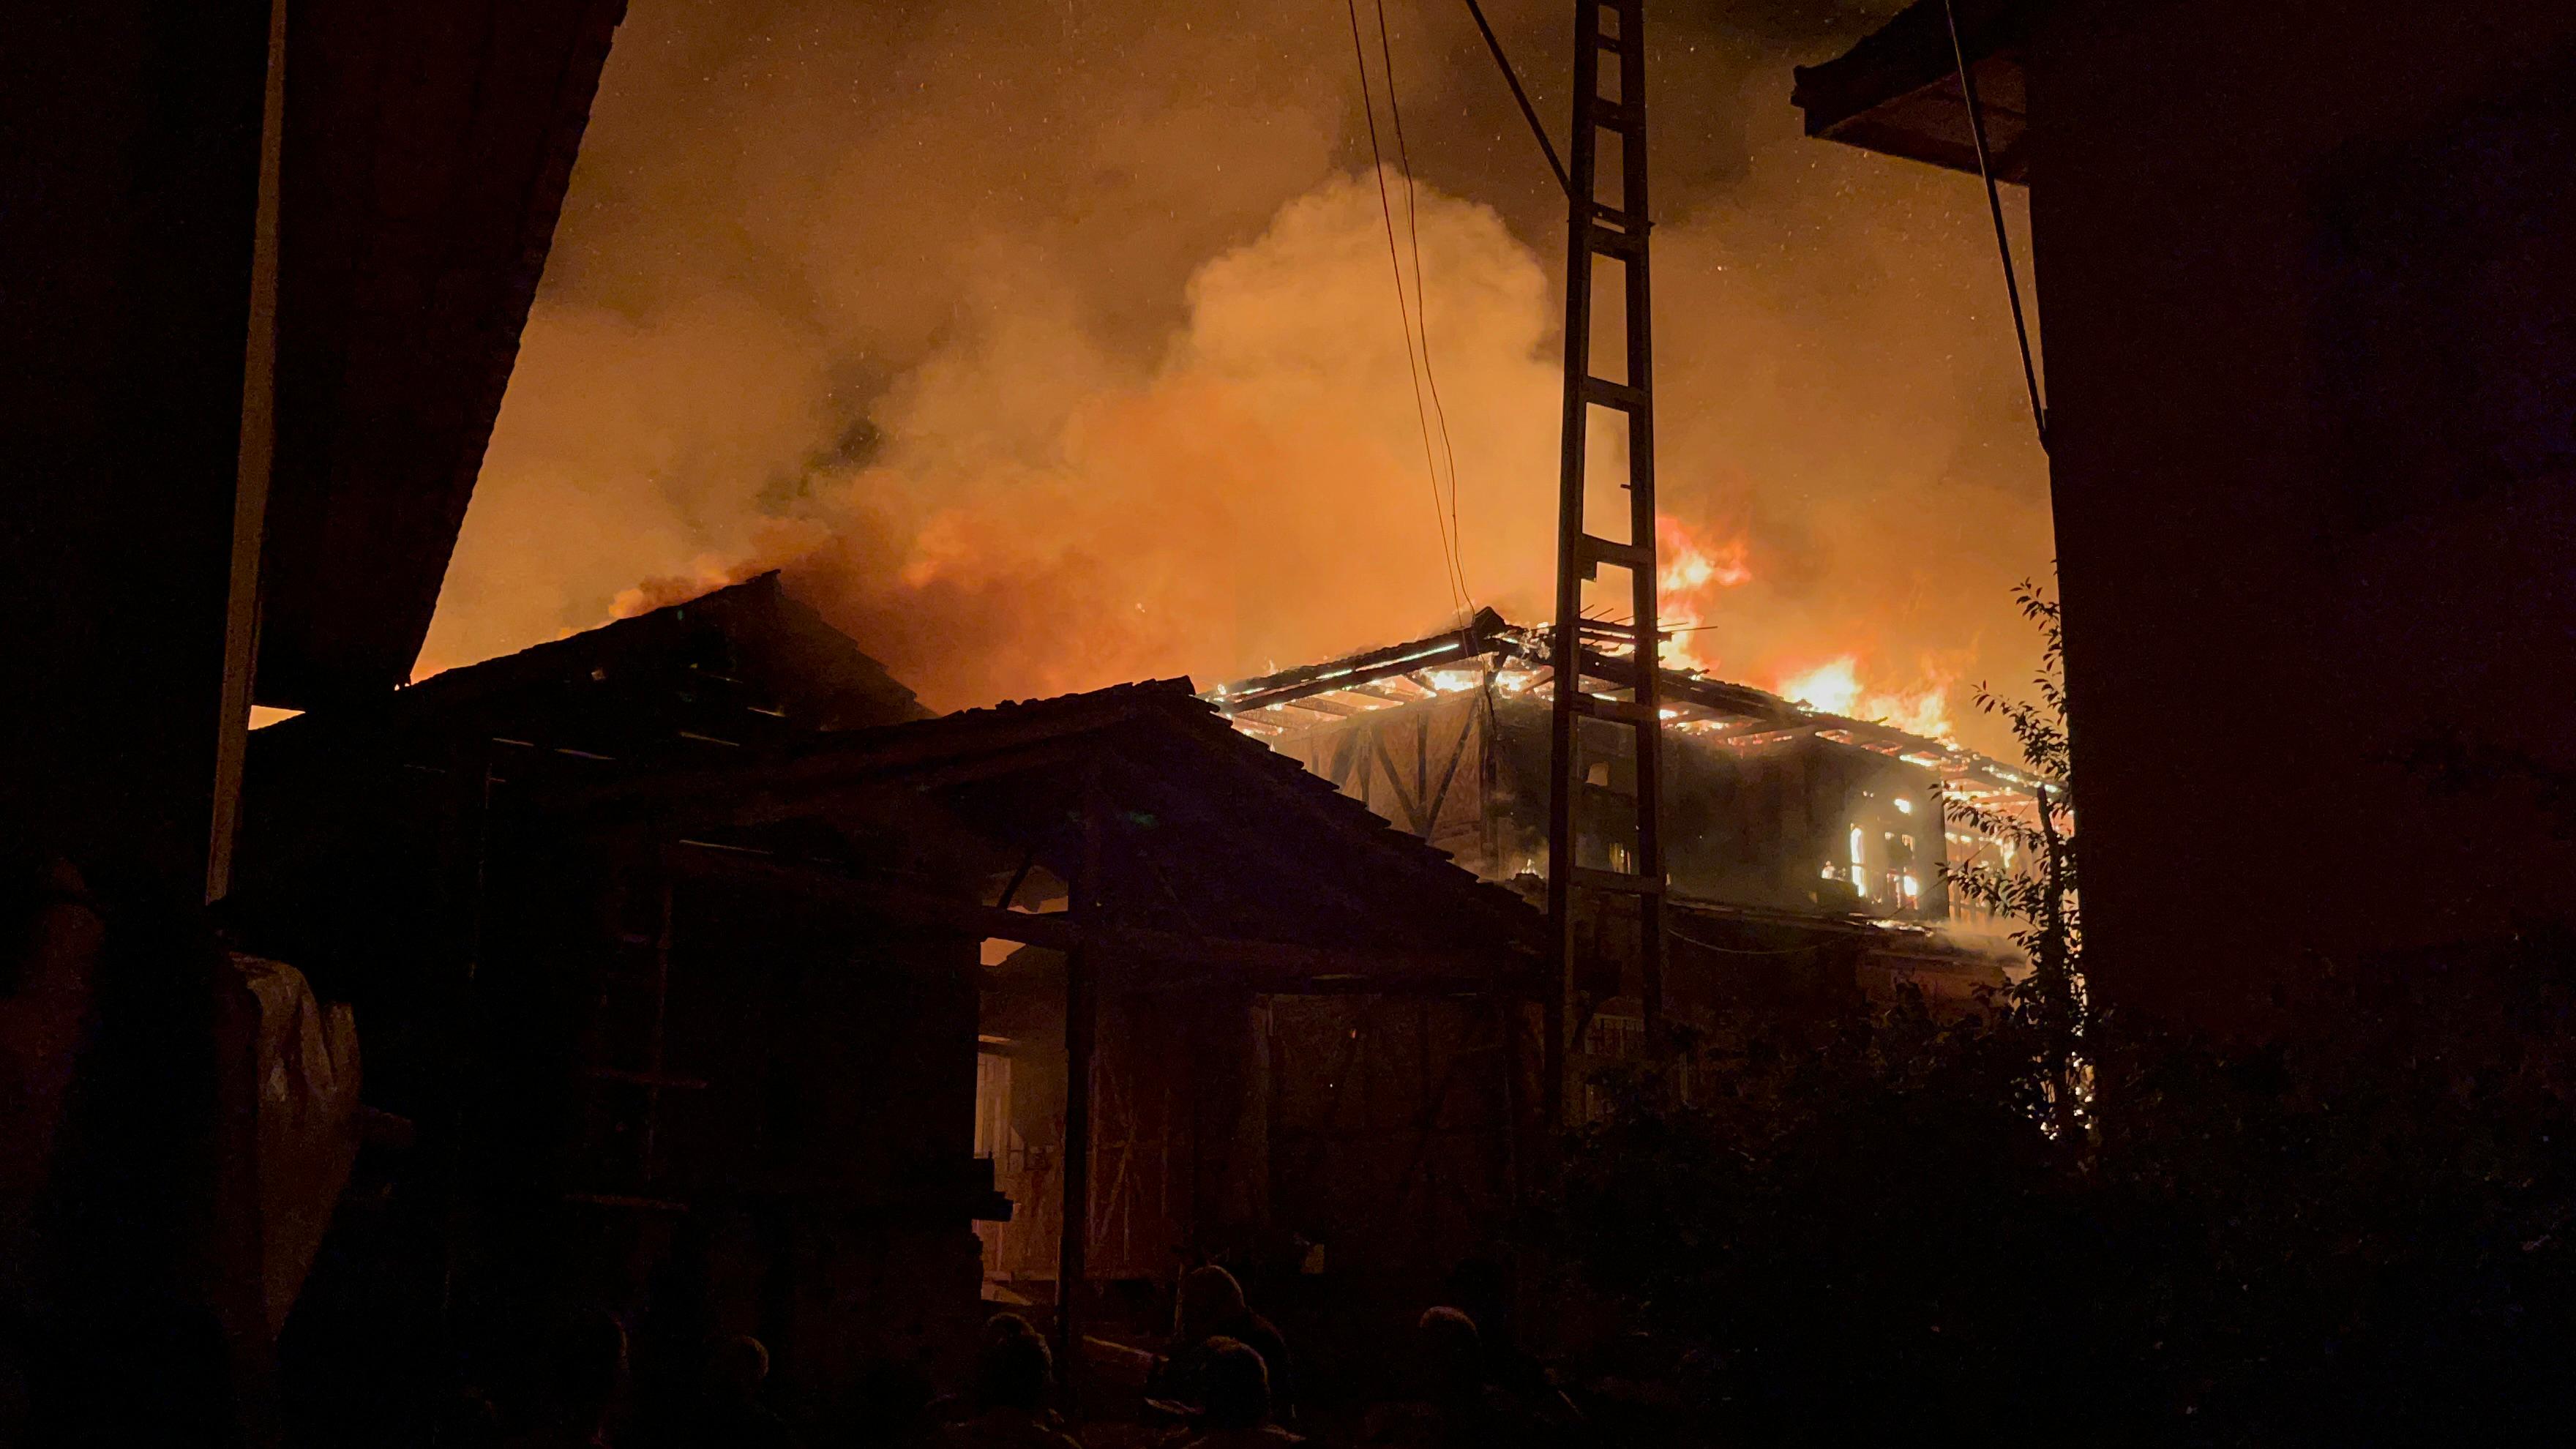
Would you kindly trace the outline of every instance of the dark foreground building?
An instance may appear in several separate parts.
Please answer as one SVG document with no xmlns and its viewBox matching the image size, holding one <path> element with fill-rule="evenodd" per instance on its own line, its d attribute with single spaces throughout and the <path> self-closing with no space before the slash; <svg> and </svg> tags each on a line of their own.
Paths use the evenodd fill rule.
<svg viewBox="0 0 2576 1449">
<path fill-rule="evenodd" d="M 627 1316 L 653 1383 L 685 1384 L 712 1336 L 753 1332 L 773 1347 L 780 1399 L 811 1426 L 883 1423 L 958 1368 L 981 1309 L 980 1220 L 1009 1296 L 1062 1333 L 1152 1327 L 1179 1271 L 1206 1260 L 1393 1318 L 1498 1229 L 1511 1201 L 1536 915 L 1227 725 L 1177 680 L 925 720 L 909 693 L 779 589 L 774 576 L 258 733 L 235 927 L 358 1008 L 371 1105 L 415 1122 L 419 1139 L 387 1197 L 349 1203 L 288 1347 L 324 1397 L 465 1354 L 470 1374 L 502 1393 L 532 1334 L 578 1304 Z M 343 1404 L 354 1426 L 400 1385 Z"/>
<path fill-rule="evenodd" d="M 2576 167 L 2576 8 L 2548 3 L 1956 1 L 1998 176 L 2029 186 L 2074 740 L 2081 761 L 2088 973 L 2107 999 L 2209 1026 L 2258 1029 L 2275 984 L 2303 961 L 2504 940 L 2530 922 L 2568 917 L 2560 882 L 2576 869 L 2568 802 L 2576 775 L 2576 569 Z M 1943 4 L 1926 0 L 1833 61 L 1798 74 L 1809 133 L 1973 174 L 1977 166 Z M 2268 747 L 2242 748 L 2256 718 Z"/>
<path fill-rule="evenodd" d="M 0 721 L 0 955 L 18 951 L 22 910 L 57 947 L 47 992 L 0 992 L 0 1277 L 0 1440 L 215 1444 L 260 1440 L 270 1417 L 271 1330 L 257 1289 L 303 1227 L 273 1212 L 272 1106 L 263 1054 L 300 1036 L 291 973 L 236 970 L 206 932 L 202 903 L 225 893 L 243 736 L 252 702 L 308 704 L 381 692 L 409 673 L 504 389 L 623 0 L 473 0 L 416 8 L 330 0 L 107 0 L 78 7 L 10 7 L 0 92 L 0 496 L 0 665 L 37 687 Z M 46 1214 L 78 1230 L 31 1231 Z"/>
</svg>

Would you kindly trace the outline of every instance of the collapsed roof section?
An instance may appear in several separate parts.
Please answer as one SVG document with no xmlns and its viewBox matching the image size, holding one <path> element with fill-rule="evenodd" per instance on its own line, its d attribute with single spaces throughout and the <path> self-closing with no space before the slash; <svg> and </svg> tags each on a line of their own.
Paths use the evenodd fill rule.
<svg viewBox="0 0 2576 1449">
<path fill-rule="evenodd" d="M 1458 630 L 1318 664 L 1219 686 L 1205 697 L 1239 729 L 1265 740 L 1324 721 L 1485 687 L 1545 699 L 1553 690 L 1548 626 L 1515 626 L 1488 607 Z M 1946 740 L 1929 739 L 1881 723 L 1823 712 L 1759 689 L 1668 667 L 1659 673 L 1668 739 L 1746 752 L 1809 737 L 1850 745 L 1933 771 L 1950 792 L 2003 807 L 2035 808 L 2035 790 L 2051 782 Z M 1606 697 L 1633 686 L 1637 665 L 1633 646 L 1616 630 L 1605 630 L 1583 649 L 1583 688 Z"/>
</svg>

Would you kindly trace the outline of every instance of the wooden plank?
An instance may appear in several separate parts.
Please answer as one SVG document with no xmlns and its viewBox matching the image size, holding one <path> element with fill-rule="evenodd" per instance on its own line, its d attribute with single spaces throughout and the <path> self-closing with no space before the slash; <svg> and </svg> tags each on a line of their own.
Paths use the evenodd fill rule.
<svg viewBox="0 0 2576 1449">
<path fill-rule="evenodd" d="M 1426 813 L 1423 832 L 1427 838 L 1436 830 L 1439 816 L 1477 723 L 1479 705 L 1471 702 L 1463 712 L 1459 735 Z"/>
<path fill-rule="evenodd" d="M 1432 832 L 1431 814 L 1418 808 L 1429 799 L 1430 711 L 1416 711 L 1414 738 L 1415 750 L 1415 781 L 1412 799 L 1417 809 L 1417 832 L 1427 839 Z"/>
<path fill-rule="evenodd" d="M 1423 821 L 1418 797 L 1407 789 L 1401 772 L 1388 747 L 1383 728 L 1370 731 L 1376 760 L 1383 772 L 1395 801 L 1404 811 L 1409 828 L 1416 834 L 1427 835 L 1427 827 Z"/>
<path fill-rule="evenodd" d="M 1361 731 L 1353 728 L 1337 731 L 1329 765 L 1318 772 L 1337 789 L 1347 789 L 1355 756 L 1361 740 Z"/>
<path fill-rule="evenodd" d="M 1219 695 L 1220 706 L 1230 713 L 1303 699 L 1309 695 L 1472 658 L 1491 648 L 1494 635 L 1506 626 L 1500 615 L 1487 607 L 1459 631 L 1388 647 L 1337 661 L 1289 670 L 1226 687 Z"/>
</svg>

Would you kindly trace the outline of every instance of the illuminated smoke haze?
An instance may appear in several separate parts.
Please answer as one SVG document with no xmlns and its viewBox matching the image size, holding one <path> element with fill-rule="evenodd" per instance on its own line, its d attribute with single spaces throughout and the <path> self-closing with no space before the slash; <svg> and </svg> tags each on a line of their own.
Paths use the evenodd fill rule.
<svg viewBox="0 0 2576 1449">
<path fill-rule="evenodd" d="M 1187 673 L 1204 684 L 1432 631 L 1453 616 L 1345 11 L 1331 4 L 1181 7 L 1032 0 L 912 5 L 635 2 L 612 56 L 544 282 L 421 665 L 424 672 L 508 651 L 767 566 L 941 708 Z M 1868 697 L 1910 698 L 1941 684 L 2017 683 L 2036 658 L 2008 588 L 2050 565 L 2043 464 L 2034 445 L 1977 183 L 1798 137 L 1788 67 L 1833 53 L 1890 7 L 1659 5 L 1652 27 L 1660 483 L 1667 515 L 1747 579 L 1703 592 L 1690 652 L 1718 673 L 1771 688 L 1849 657 Z M 1534 622 L 1549 610 L 1556 461 L 1562 202 L 1460 4 L 1387 9 L 1414 182 L 1388 171 L 1400 241 L 1418 229 L 1432 359 L 1457 461 L 1460 553 L 1474 600 Z M 1562 140 L 1569 9 L 1551 1 L 1487 6 Z M 1382 143 L 1395 163 L 1372 8 L 1363 6 Z M 1961 738 L 1995 748 L 1996 733 L 1960 718 Z"/>
</svg>

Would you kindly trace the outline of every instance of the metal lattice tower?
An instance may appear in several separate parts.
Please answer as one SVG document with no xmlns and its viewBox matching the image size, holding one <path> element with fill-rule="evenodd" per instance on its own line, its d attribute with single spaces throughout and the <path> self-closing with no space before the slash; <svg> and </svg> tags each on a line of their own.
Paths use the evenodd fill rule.
<svg viewBox="0 0 2576 1449">
<path fill-rule="evenodd" d="M 1601 924 L 1603 944 L 1617 923 L 1633 921 L 1648 1044 L 1661 1042 L 1665 860 L 1661 834 L 1657 510 L 1655 497 L 1648 243 L 1649 229 L 1642 0 L 1577 0 L 1564 355 L 1565 379 L 1556 610 L 1552 643 L 1553 695 L 1549 895 L 1555 973 L 1546 1011 L 1549 1061 L 1545 1084 L 1548 1121 L 1563 1123 L 1569 1018 L 1580 980 L 1576 939 L 1579 913 Z M 1625 418 L 1628 456 L 1626 540 L 1617 542 L 1587 527 L 1587 441 L 1595 407 Z M 1618 381 L 1594 375 L 1592 283 L 1597 259 L 1608 259 L 1623 275 L 1624 369 Z M 1582 619 L 1583 585 L 1605 565 L 1628 572 L 1633 585 L 1629 623 L 1611 624 Z M 1601 164 L 1604 136 L 1614 142 L 1615 159 L 1606 194 Z M 1612 93 L 1604 95 L 1604 56 L 1614 58 Z"/>
</svg>

